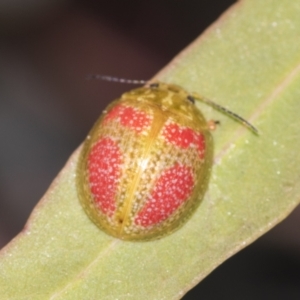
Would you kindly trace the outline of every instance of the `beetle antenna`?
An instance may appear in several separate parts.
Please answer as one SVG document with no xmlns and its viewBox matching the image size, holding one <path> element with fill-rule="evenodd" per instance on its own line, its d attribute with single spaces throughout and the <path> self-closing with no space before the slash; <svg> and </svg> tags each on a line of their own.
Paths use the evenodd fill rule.
<svg viewBox="0 0 300 300">
<path fill-rule="evenodd" d="M 91 74 L 87 76 L 87 79 L 90 80 L 94 79 L 106 81 L 111 82 L 115 82 L 128 84 L 141 85 L 147 84 L 150 81 L 143 80 L 127 79 L 110 76 L 98 74 Z"/>
<path fill-rule="evenodd" d="M 193 93 L 194 94 L 191 94 L 193 98 L 197 99 L 219 111 L 223 113 L 228 115 L 237 121 L 241 123 L 249 129 L 256 134 L 259 134 L 258 130 L 250 123 L 246 120 L 237 114 L 226 108 L 208 99 L 197 94 Z"/>
</svg>

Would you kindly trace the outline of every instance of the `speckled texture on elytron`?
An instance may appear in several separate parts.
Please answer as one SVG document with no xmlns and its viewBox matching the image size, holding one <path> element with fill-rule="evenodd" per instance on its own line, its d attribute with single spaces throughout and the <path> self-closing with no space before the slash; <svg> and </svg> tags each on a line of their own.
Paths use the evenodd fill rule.
<svg viewBox="0 0 300 300">
<path fill-rule="evenodd" d="M 111 103 L 103 113 L 87 137 L 79 161 L 77 176 L 77 183 L 80 200 L 85 210 L 89 216 L 102 230 L 111 235 L 124 240 L 148 240 L 157 238 L 175 231 L 193 213 L 199 204 L 206 189 L 212 158 L 212 143 L 205 119 L 196 107 L 187 99 L 188 93 L 176 86 L 159 83 L 159 86 L 148 86 L 130 91 L 122 95 L 121 98 Z"/>
</svg>

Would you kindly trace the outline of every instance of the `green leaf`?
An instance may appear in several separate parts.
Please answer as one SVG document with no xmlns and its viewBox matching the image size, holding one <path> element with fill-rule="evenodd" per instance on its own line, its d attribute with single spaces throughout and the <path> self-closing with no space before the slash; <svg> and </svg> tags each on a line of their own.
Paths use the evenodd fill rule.
<svg viewBox="0 0 300 300">
<path fill-rule="evenodd" d="M 209 188 L 201 205 L 192 218 L 177 232 L 160 240 L 149 242 L 124 242 L 108 236 L 100 231 L 84 213 L 78 201 L 75 184 L 75 171 L 78 154 L 77 150 L 33 212 L 24 230 L 0 253 L 0 299 L 177 299 L 226 259 L 250 243 L 286 217 L 299 202 L 300 187 L 298 183 L 300 175 L 298 150 L 300 141 L 298 137 L 300 102 L 300 2 L 287 0 L 246 0 L 238 3 L 158 75 L 159 80 L 178 84 L 190 91 L 199 93 L 240 114 L 259 129 L 259 137 L 228 117 L 200 103 L 199 107 L 209 119 L 219 120 L 221 124 L 214 133 L 214 163 Z"/>
</svg>

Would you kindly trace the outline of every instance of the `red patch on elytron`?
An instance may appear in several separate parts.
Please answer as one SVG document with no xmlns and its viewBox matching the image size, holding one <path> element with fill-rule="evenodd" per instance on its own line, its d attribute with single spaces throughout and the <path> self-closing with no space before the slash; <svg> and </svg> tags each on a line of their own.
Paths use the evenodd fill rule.
<svg viewBox="0 0 300 300">
<path fill-rule="evenodd" d="M 195 133 L 194 137 L 194 141 L 197 147 L 199 157 L 202 159 L 204 158 L 205 152 L 205 136 L 204 138 L 203 134 L 199 133 Z"/>
<path fill-rule="evenodd" d="M 198 152 L 200 158 L 203 159 L 204 158 L 205 146 L 205 140 L 204 136 L 200 133 L 195 132 L 193 129 L 186 127 L 179 126 L 178 124 L 172 123 L 171 124 L 167 124 L 164 129 L 163 134 L 167 141 L 181 148 L 185 149 L 194 144 L 196 145 Z"/>
<path fill-rule="evenodd" d="M 131 107 L 132 106 L 117 105 L 106 115 L 105 120 L 106 121 L 112 120 L 115 119 L 119 119 L 120 122 L 122 126 L 132 129 L 139 133 L 144 130 L 144 129 L 150 125 L 150 118 L 145 112 L 135 108 Z"/>
<path fill-rule="evenodd" d="M 138 214 L 135 220 L 135 224 L 146 227 L 155 225 L 165 220 L 181 206 L 184 202 L 188 200 L 194 187 L 193 173 L 192 168 L 182 165 L 176 164 L 161 175 L 155 184 L 152 193 L 146 201 L 146 204 Z"/>
<path fill-rule="evenodd" d="M 96 203 L 102 212 L 108 216 L 112 216 L 115 211 L 116 207 L 115 202 L 115 198 L 117 190 L 117 184 L 121 174 L 121 167 L 122 161 L 121 152 L 118 146 L 112 139 L 108 138 L 103 138 L 96 143 L 93 147 L 88 157 L 88 166 L 89 182 L 91 191 Z"/>
</svg>

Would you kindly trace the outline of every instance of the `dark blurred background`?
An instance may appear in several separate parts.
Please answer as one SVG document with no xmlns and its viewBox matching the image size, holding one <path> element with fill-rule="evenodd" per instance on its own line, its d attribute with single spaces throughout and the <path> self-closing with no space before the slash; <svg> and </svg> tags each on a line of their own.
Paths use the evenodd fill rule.
<svg viewBox="0 0 300 300">
<path fill-rule="evenodd" d="M 85 80 L 86 75 L 93 73 L 107 74 L 126 78 L 149 79 L 191 42 L 226 10 L 235 1 L 225 0 L 164 0 L 140 1 L 136 0 L 122 1 L 112 0 L 108 1 L 96 0 L 75 1 L 69 0 L 0 0 L 0 216 L 0 248 L 10 241 L 23 227 L 30 213 L 71 154 L 82 141 L 92 125 L 106 105 L 130 87 L 119 84 Z M 285 221 L 255 243 L 229 260 L 215 271 L 196 288 L 187 294 L 184 299 L 273 299 L 300 299 L 300 237 L 298 231 L 300 210 L 298 209 Z"/>
</svg>

